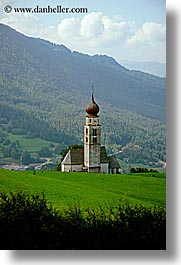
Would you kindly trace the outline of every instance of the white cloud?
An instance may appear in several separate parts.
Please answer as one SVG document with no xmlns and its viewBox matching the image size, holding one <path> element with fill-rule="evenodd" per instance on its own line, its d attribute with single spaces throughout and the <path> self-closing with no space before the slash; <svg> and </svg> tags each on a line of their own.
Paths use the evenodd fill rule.
<svg viewBox="0 0 181 265">
<path fill-rule="evenodd" d="M 29 36 L 38 36 L 40 24 L 39 26 L 39 18 L 34 15 L 30 13 L 14 13 L 13 11 L 10 13 L 6 14 L 6 16 L 0 20 L 1 23 L 8 25 L 13 28 L 20 32 L 25 34 Z"/>
<path fill-rule="evenodd" d="M 104 29 L 104 25 L 102 21 L 102 18 L 103 16 L 101 12 L 96 13 L 94 12 L 87 15 L 85 15 L 81 21 L 80 34 L 82 36 L 88 38 L 94 38 L 99 36 L 103 33 Z"/>
<path fill-rule="evenodd" d="M 128 40 L 129 45 L 130 44 L 145 43 L 149 44 L 153 44 L 155 45 L 157 43 L 164 42 L 165 40 L 166 33 L 166 29 L 164 25 L 155 23 L 153 22 L 147 22 L 146 24 L 145 22 L 141 28 L 136 30 L 133 34 Z"/>
<path fill-rule="evenodd" d="M 57 31 L 57 26 L 47 26 L 45 27 L 42 23 L 41 25 L 39 17 L 34 14 L 30 13 L 16 13 L 12 11 L 12 12 L 5 15 L 1 20 L 0 18 L 0 23 L 6 24 L 7 25 L 28 36 L 35 37 L 43 38 L 51 41 L 54 42 L 58 41 L 56 38 L 58 34 Z"/>
<path fill-rule="evenodd" d="M 45 26 L 41 23 L 40 16 L 30 13 L 16 13 L 12 12 L 4 15 L 0 22 L 6 24 L 27 35 L 30 36 L 43 38 L 53 42 L 66 45 L 68 48 L 85 53 L 93 54 L 97 53 L 102 54 L 107 54 L 120 60 L 122 58 L 124 59 L 135 60 L 142 55 L 142 60 L 146 60 L 153 55 L 152 60 L 157 60 L 164 61 L 165 53 L 164 47 L 161 54 L 160 48 L 165 46 L 165 37 L 166 33 L 165 26 L 157 23 L 151 22 L 144 23 L 139 29 L 134 21 L 126 21 L 121 16 L 117 15 L 110 17 L 104 15 L 100 12 L 93 12 L 82 17 L 67 17 L 61 20 L 58 24 L 50 26 Z"/>
<path fill-rule="evenodd" d="M 126 38 L 129 31 L 129 24 L 125 21 L 124 21 L 120 18 L 116 17 L 116 16 L 112 18 L 112 19 L 106 16 L 105 15 L 102 19 L 104 26 L 104 30 L 103 37 L 105 41 L 111 41 L 109 40 L 115 41 L 120 40 L 125 41 Z"/>
<path fill-rule="evenodd" d="M 152 43 L 159 42 L 163 42 L 161 41 L 165 40 L 165 36 L 166 30 L 164 26 L 163 25 L 151 22 L 149 23 L 145 23 L 143 26 L 143 31 L 146 37 L 146 39 L 150 42 L 154 42 Z"/>
<path fill-rule="evenodd" d="M 80 27 L 80 20 L 81 19 L 72 17 L 73 18 L 66 18 L 62 20 L 58 26 L 58 32 L 60 40 L 67 40 L 73 37 L 75 37 L 79 35 Z"/>
<path fill-rule="evenodd" d="M 16 1 L 14 0 L 0 0 L 0 7 L 3 7 Z"/>
<path fill-rule="evenodd" d="M 104 48 L 112 46 L 118 45 L 120 41 L 124 42 L 129 31 L 129 24 L 125 20 L 124 22 L 120 16 L 115 16 L 112 18 L 105 16 L 100 12 L 93 12 L 84 16 L 82 19 L 78 18 L 66 18 L 62 20 L 58 26 L 59 41 L 66 41 L 67 45 L 71 45 L 72 49 L 77 49 L 76 45 L 87 47 L 89 49 L 103 46 Z"/>
</svg>

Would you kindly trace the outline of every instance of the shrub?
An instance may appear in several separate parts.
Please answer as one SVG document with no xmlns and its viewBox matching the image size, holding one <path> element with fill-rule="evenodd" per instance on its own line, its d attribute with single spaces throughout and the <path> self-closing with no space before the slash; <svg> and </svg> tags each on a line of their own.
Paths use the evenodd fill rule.
<svg viewBox="0 0 181 265">
<path fill-rule="evenodd" d="M 15 193 L 11 193 L 8 197 L 4 192 L 0 197 L 0 235 L 1 239 L 0 244 L 1 249 L 166 249 L 166 214 L 164 209 L 160 208 L 146 208 L 142 206 L 130 206 L 128 203 L 123 205 L 120 203 L 115 206 L 110 206 L 106 208 L 93 209 L 81 210 L 78 205 L 71 205 L 67 208 L 59 212 L 52 207 L 46 200 L 44 194 L 38 195 L 29 195 L 19 191 Z"/>
<path fill-rule="evenodd" d="M 57 211 L 53 210 L 51 206 L 47 207 L 47 202 L 43 193 L 40 195 L 28 195 L 22 192 L 23 191 L 19 191 L 15 194 L 11 193 L 9 197 L 5 194 L 1 194 L 0 199 L 0 234 L 3 239 L 0 244 L 1 244 L 1 249 L 35 249 L 44 246 L 44 242 L 45 238 L 51 232 L 57 216 Z"/>
<path fill-rule="evenodd" d="M 150 172 L 154 173 L 158 173 L 158 171 L 154 169 L 142 168 L 131 168 L 130 172 L 133 173 L 147 173 L 149 172 L 152 173 Z"/>
</svg>

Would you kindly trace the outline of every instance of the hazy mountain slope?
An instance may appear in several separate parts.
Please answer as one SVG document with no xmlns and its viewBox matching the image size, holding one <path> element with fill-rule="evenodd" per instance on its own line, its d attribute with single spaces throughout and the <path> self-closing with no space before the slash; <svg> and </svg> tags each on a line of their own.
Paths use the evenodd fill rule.
<svg viewBox="0 0 181 265">
<path fill-rule="evenodd" d="M 144 62 L 139 62 L 123 61 L 122 65 L 131 70 L 136 70 L 149 73 L 155 75 L 162 77 L 166 77 L 166 64 L 152 61 Z"/>
<path fill-rule="evenodd" d="M 70 136 L 74 136 L 73 141 L 82 140 L 84 119 L 86 114 L 84 110 L 90 99 L 91 88 L 92 82 L 95 86 L 95 97 L 97 102 L 100 106 L 100 113 L 102 125 L 102 141 L 111 150 L 135 143 L 142 147 L 145 153 L 148 153 L 149 143 L 153 143 L 149 152 L 154 154 L 154 159 L 159 159 L 159 156 L 163 157 L 165 153 L 165 79 L 136 71 L 130 71 L 120 65 L 112 58 L 105 56 L 89 56 L 68 50 L 65 46 L 52 44 L 46 41 L 27 37 L 4 25 L 0 24 L 0 38 L 1 42 L 0 49 L 0 100 L 1 110 L 6 104 L 6 117 L 9 130 L 16 129 L 24 128 L 24 132 L 29 131 L 30 134 L 37 130 L 37 121 L 43 122 L 47 126 L 48 136 L 51 137 L 51 130 L 59 133 L 60 137 L 60 141 L 70 141 Z M 29 129 L 25 117 L 31 120 Z M 12 109 L 16 109 L 13 119 Z M 41 133 L 41 137 L 48 137 Z M 5 117 L 1 112 L 1 118 Z M 12 115 L 8 115 L 9 111 Z"/>
<path fill-rule="evenodd" d="M 112 58 L 108 59 L 105 64 L 105 57 L 98 61 L 95 57 L 91 57 L 76 53 L 72 53 L 63 46 L 59 46 L 37 39 L 28 38 L 4 26 L 1 26 L 2 41 L 1 52 L 3 61 L 1 65 L 1 69 L 5 74 L 7 81 L 14 81 L 17 77 L 17 71 L 20 78 L 23 79 L 23 86 L 29 86 L 31 78 L 31 83 L 32 91 L 37 88 L 33 85 L 41 82 L 41 92 L 49 92 L 51 87 L 51 94 L 56 94 L 66 90 L 67 94 L 74 92 L 80 93 L 85 96 L 89 96 L 91 84 L 94 83 L 96 90 L 96 95 L 98 99 L 106 102 L 122 109 L 130 110 L 148 117 L 159 119 L 163 119 L 165 112 L 165 79 L 154 76 L 127 70 L 115 62 L 115 65 Z M 153 112 L 153 106 L 157 111 L 157 116 Z M 8 53 L 8 50 L 14 50 L 13 53 Z M 30 91 L 26 92 L 26 96 L 30 94 Z M 42 79 L 44 79 L 44 84 L 42 84 Z"/>
</svg>

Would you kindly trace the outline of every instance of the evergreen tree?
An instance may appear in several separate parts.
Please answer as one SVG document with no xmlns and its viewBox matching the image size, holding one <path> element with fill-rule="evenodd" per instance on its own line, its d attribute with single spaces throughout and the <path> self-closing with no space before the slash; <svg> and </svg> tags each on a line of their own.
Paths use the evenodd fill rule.
<svg viewBox="0 0 181 265">
<path fill-rule="evenodd" d="M 22 164 L 27 165 L 31 163 L 32 161 L 32 159 L 30 153 L 27 151 L 23 151 L 21 157 Z"/>
</svg>

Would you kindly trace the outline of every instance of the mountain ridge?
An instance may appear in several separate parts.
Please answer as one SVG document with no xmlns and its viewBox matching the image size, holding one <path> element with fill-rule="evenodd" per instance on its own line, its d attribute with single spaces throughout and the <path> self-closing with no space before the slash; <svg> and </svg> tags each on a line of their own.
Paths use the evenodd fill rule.
<svg viewBox="0 0 181 265">
<path fill-rule="evenodd" d="M 166 76 L 166 64 L 158 62 L 152 61 L 141 62 L 127 61 L 122 61 L 122 65 L 130 70 L 135 70 L 147 73 L 161 77 L 165 78 Z"/>
<path fill-rule="evenodd" d="M 160 147 L 162 155 L 156 147 L 152 146 L 149 152 L 149 157 L 153 148 L 157 155 L 151 160 L 165 156 L 165 79 L 136 71 L 131 71 L 122 66 L 114 59 L 105 55 L 103 56 L 98 55 L 92 56 L 82 54 L 77 52 L 71 51 L 63 45 L 53 44 L 45 40 L 28 37 L 8 27 L 0 25 L 0 36 L 1 40 L 0 55 L 1 68 L 0 69 L 0 80 L 1 96 L 0 103 L 5 102 L 9 107 L 12 106 L 17 110 L 21 110 L 21 115 L 29 114 L 33 125 L 33 119 L 46 123 L 48 130 L 55 130 L 60 133 L 60 141 L 62 141 L 61 132 L 69 138 L 74 136 L 74 141 L 82 141 L 83 137 L 83 127 L 86 105 L 90 102 L 91 84 L 95 84 L 95 97 L 96 101 L 100 106 L 100 113 L 103 128 L 102 141 L 107 146 L 110 151 L 134 143 L 141 146 L 141 141 L 147 142 L 147 149 L 151 141 L 157 143 Z M 13 124 L 14 128 L 17 126 L 24 126 L 31 135 L 34 131 L 26 125 L 21 124 L 21 118 L 17 117 L 11 118 L 6 113 L 8 125 Z M 146 131 L 147 139 L 141 135 L 144 127 Z M 158 138 L 154 139 L 155 135 L 152 127 L 155 126 Z M 132 132 L 135 125 L 135 136 Z M 16 120 L 19 120 L 18 125 L 16 125 Z"/>
</svg>

